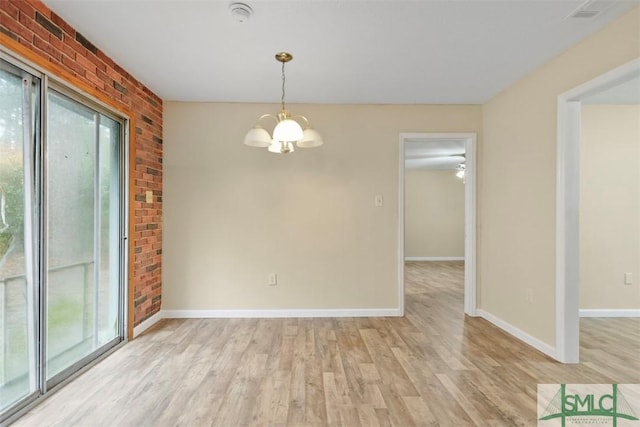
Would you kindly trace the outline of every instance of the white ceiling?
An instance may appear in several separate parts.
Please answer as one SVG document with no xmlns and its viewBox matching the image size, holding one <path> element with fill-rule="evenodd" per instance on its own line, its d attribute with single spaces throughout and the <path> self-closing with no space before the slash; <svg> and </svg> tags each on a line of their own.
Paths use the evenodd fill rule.
<svg viewBox="0 0 640 427">
<path fill-rule="evenodd" d="M 439 0 L 383 0 L 361 1 L 351 0 L 285 1 L 245 0 L 253 9 L 253 15 L 247 23 L 234 22 L 228 10 L 229 1 L 43 0 L 51 8 L 107 54 L 165 100 L 233 102 L 278 102 L 280 98 L 280 65 L 272 56 L 279 51 L 290 51 L 295 59 L 287 65 L 287 101 L 309 103 L 434 104 L 477 104 L 485 102 L 526 74 L 630 9 L 637 2 L 596 0 L 598 4 L 613 3 L 612 7 L 593 19 L 564 19 L 585 0 Z"/>
<path fill-rule="evenodd" d="M 405 168 L 410 169 L 437 170 L 447 170 L 456 169 L 459 164 L 465 162 L 465 140 L 445 139 L 447 140 L 410 140 L 405 143 Z"/>
</svg>

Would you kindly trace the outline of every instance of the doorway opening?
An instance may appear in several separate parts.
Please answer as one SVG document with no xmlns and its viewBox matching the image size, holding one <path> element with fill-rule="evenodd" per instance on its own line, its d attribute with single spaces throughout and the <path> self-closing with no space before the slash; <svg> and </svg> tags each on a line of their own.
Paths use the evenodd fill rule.
<svg viewBox="0 0 640 427">
<path fill-rule="evenodd" d="M 405 305 L 405 261 L 413 259 L 430 259 L 436 261 L 440 258 L 458 258 L 454 255 L 442 257 L 435 256 L 427 257 L 407 253 L 405 231 L 407 225 L 406 214 L 406 178 L 408 167 L 420 169 L 420 165 L 430 165 L 434 168 L 454 168 L 460 182 L 464 187 L 464 230 L 463 234 L 464 286 L 464 313 L 471 316 L 476 316 L 476 245 L 475 241 L 476 233 L 476 133 L 401 133 L 400 137 L 399 162 L 399 190 L 398 269 L 399 275 L 398 279 L 400 310 L 404 315 Z"/>
<path fill-rule="evenodd" d="M 640 77 L 640 59 L 636 59 L 558 96 L 556 216 L 556 347 L 558 360 L 565 363 L 575 363 L 579 362 L 580 306 L 579 290 L 580 282 L 580 246 L 579 242 L 580 228 L 580 157 L 582 104 L 598 94 L 602 94 L 610 90 Z"/>
</svg>

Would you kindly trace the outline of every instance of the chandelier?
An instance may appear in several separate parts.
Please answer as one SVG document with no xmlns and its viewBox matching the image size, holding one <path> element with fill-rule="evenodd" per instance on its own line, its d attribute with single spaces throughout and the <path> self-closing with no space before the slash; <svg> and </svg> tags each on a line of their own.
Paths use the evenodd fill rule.
<svg viewBox="0 0 640 427">
<path fill-rule="evenodd" d="M 306 117 L 300 115 L 292 116 L 285 107 L 285 64 L 293 59 L 292 54 L 285 52 L 280 52 L 275 55 L 275 59 L 282 63 L 282 85 L 281 110 L 277 115 L 269 114 L 265 114 L 259 117 L 254 127 L 248 131 L 244 139 L 244 144 L 253 147 L 267 147 L 269 152 L 280 154 L 286 154 L 294 151 L 294 144 L 301 148 L 309 148 L 321 146 L 323 141 L 319 133 L 311 128 L 309 121 Z M 261 123 L 264 118 L 270 118 L 275 120 L 276 124 L 272 136 L 262 127 Z M 299 121 L 304 125 L 304 131 L 299 122 Z"/>
</svg>

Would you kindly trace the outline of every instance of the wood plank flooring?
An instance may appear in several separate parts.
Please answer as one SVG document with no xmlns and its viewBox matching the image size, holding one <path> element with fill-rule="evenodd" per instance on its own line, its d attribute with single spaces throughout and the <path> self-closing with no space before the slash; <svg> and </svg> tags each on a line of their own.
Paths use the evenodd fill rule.
<svg viewBox="0 0 640 427">
<path fill-rule="evenodd" d="M 406 318 L 258 319 L 209 319 L 165 320 L 157 327 L 130 343 L 68 385 L 19 420 L 15 426 L 408 426 L 535 426 L 537 383 L 640 383 L 640 319 L 582 319 L 581 364 L 563 366 L 508 335 L 482 319 L 463 316 L 463 262 L 409 262 L 406 271 Z"/>
</svg>

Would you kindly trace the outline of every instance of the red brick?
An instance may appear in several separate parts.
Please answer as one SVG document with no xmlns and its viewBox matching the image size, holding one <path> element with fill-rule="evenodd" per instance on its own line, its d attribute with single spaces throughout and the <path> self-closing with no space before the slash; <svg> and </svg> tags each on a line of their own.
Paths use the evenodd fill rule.
<svg viewBox="0 0 640 427">
<path fill-rule="evenodd" d="M 5 15 L 2 15 L 2 25 L 12 32 L 14 33 L 29 43 L 26 44 L 29 45 L 32 43 L 33 33 L 30 29 L 16 20 L 11 19 Z"/>
<path fill-rule="evenodd" d="M 62 31 L 72 37 L 75 36 L 75 29 L 72 27 L 65 21 L 59 16 L 53 12 L 51 14 L 51 21 L 62 29 Z"/>
<path fill-rule="evenodd" d="M 23 12 L 20 10 L 18 20 L 22 25 L 26 27 L 34 33 L 38 35 L 44 39 L 48 39 L 49 34 L 52 34 L 39 24 L 31 17 L 30 17 Z"/>
<path fill-rule="evenodd" d="M 115 81 L 122 84 L 123 81 L 122 76 L 122 75 L 117 72 L 113 67 L 107 66 L 106 71 L 107 74 Z"/>
<path fill-rule="evenodd" d="M 110 95 L 112 99 L 117 100 L 121 102 L 124 102 L 125 97 L 123 97 L 121 93 L 114 89 L 110 84 L 111 79 L 107 80 L 102 79 L 101 77 L 99 69 L 98 72 L 98 76 L 101 80 L 105 82 L 104 89 L 104 91 Z"/>
<path fill-rule="evenodd" d="M 113 66 L 113 67 L 116 71 L 123 79 L 128 80 L 130 79 L 133 80 L 129 74 L 128 72 L 127 72 L 120 66 L 116 63 L 114 61 Z M 135 98 L 133 101 L 134 103 L 138 101 Z"/>
<path fill-rule="evenodd" d="M 87 81 L 88 81 L 92 83 L 99 89 L 104 89 L 105 85 L 103 81 L 102 80 L 98 78 L 96 74 L 88 70 L 86 70 L 85 76 Z"/>
<path fill-rule="evenodd" d="M 19 8 L 15 5 L 7 1 L 0 1 L 0 17 L 3 13 L 7 15 L 6 17 L 7 19 L 11 18 L 12 19 L 17 20 L 18 16 Z M 0 23 L 4 24 L 4 17 L 0 18 Z"/>
<path fill-rule="evenodd" d="M 67 56 L 71 59 L 75 59 L 76 55 L 76 53 L 71 47 L 67 45 L 56 37 L 52 35 L 49 35 L 49 43 L 53 45 L 55 49 L 59 50 L 63 54 Z"/>
<path fill-rule="evenodd" d="M 33 42 L 28 45 L 32 51 L 36 52 L 37 53 L 42 57 L 46 59 L 47 59 L 48 62 L 55 63 L 57 62 L 57 60 L 49 55 L 47 52 L 39 48 L 34 46 Z"/>
<path fill-rule="evenodd" d="M 75 59 L 78 64 L 84 68 L 89 72 L 95 75 L 97 71 L 97 68 L 94 63 L 88 60 L 85 56 L 81 55 L 76 55 Z"/>
<path fill-rule="evenodd" d="M 63 54 L 61 64 L 71 70 L 78 75 L 83 76 L 85 75 L 85 70 L 74 60 L 64 55 Z"/>
<path fill-rule="evenodd" d="M 73 36 L 68 34 L 63 34 L 63 42 L 79 55 L 87 56 L 88 50 L 83 46 L 75 40 Z"/>
<path fill-rule="evenodd" d="M 27 2 L 23 1 L 18 1 L 13 3 L 14 6 L 22 12 L 23 12 L 26 17 L 33 20 L 35 19 L 35 9 L 32 5 Z M 0 3 L 5 4 L 3 3 L 8 3 L 10 2 L 1 1 Z"/>
<path fill-rule="evenodd" d="M 52 12 L 51 11 L 46 5 L 39 1 L 35 0 L 12 0 L 16 3 L 26 1 L 30 3 L 33 7 L 45 17 L 50 20 Z"/>
<path fill-rule="evenodd" d="M 57 49 L 51 44 L 49 42 L 42 39 L 37 35 L 34 35 L 33 39 L 34 43 L 34 46 L 38 48 L 45 52 L 53 58 L 55 58 L 56 62 L 59 62 L 61 58 L 61 52 Z"/>
<path fill-rule="evenodd" d="M 105 72 L 106 72 L 107 67 L 105 63 L 97 56 L 93 54 L 88 54 L 87 59 L 91 61 L 100 71 Z"/>
</svg>

